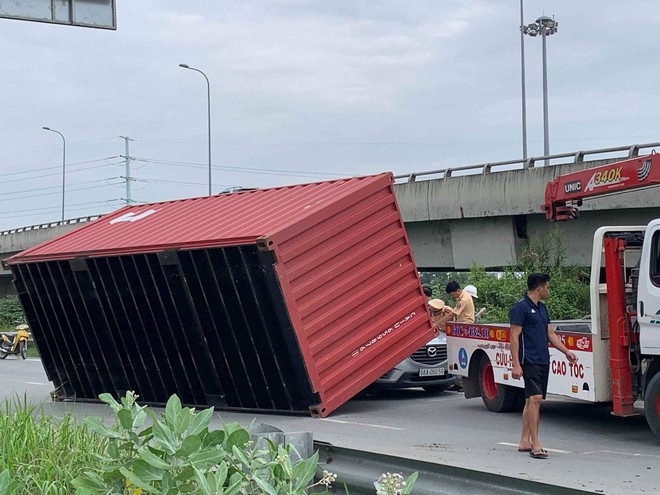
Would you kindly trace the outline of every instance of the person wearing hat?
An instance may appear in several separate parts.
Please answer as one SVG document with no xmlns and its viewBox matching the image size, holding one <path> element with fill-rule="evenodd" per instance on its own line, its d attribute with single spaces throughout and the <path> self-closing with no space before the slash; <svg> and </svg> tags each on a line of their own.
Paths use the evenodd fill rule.
<svg viewBox="0 0 660 495">
<path fill-rule="evenodd" d="M 463 289 L 463 291 L 467 292 L 473 299 L 478 299 L 477 290 L 477 288 L 473 285 L 466 285 Z"/>
<path fill-rule="evenodd" d="M 432 322 L 438 326 L 438 329 L 444 333 L 446 332 L 446 324 L 454 315 L 450 307 L 445 304 L 443 300 L 439 299 L 432 299 L 428 301 L 428 305 L 430 310 Z"/>
<path fill-rule="evenodd" d="M 456 302 L 455 307 L 451 309 L 451 315 L 455 317 L 455 321 L 462 323 L 475 323 L 475 316 L 474 303 L 471 295 L 466 290 L 462 290 L 456 281 L 450 281 L 446 287 L 446 293 L 452 296 Z"/>
<path fill-rule="evenodd" d="M 473 300 L 478 299 L 477 288 L 473 285 L 466 285 L 463 289 L 463 291 L 469 293 Z M 475 313 L 475 323 L 479 323 L 483 314 L 486 312 L 486 308 L 482 307 L 480 310 Z"/>
</svg>

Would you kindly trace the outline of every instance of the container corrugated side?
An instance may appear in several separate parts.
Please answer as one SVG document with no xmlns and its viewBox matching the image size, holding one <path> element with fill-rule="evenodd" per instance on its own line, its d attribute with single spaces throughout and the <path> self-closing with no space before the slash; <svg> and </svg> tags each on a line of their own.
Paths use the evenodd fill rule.
<svg viewBox="0 0 660 495">
<path fill-rule="evenodd" d="M 320 396 L 322 403 L 312 409 L 313 414 L 325 416 L 362 390 L 435 336 L 434 328 L 425 305 L 416 268 L 392 187 L 392 177 L 387 175 L 361 188 L 350 192 L 316 217 L 312 216 L 268 240 L 279 258 L 276 268 L 314 389 Z"/>
</svg>

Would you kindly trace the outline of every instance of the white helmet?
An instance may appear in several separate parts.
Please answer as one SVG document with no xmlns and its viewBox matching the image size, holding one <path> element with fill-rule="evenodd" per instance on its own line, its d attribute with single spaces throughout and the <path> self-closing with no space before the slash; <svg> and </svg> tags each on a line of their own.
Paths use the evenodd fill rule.
<svg viewBox="0 0 660 495">
<path fill-rule="evenodd" d="M 463 290 L 472 296 L 472 298 L 478 298 L 477 292 L 477 288 L 473 285 L 466 285 Z"/>
</svg>

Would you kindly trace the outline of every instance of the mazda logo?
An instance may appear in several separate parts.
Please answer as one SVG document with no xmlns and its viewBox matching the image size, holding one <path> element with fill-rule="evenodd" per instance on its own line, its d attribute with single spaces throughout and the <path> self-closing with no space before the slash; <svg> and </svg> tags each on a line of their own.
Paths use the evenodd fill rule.
<svg viewBox="0 0 660 495">
<path fill-rule="evenodd" d="M 427 355 L 430 357 L 435 357 L 437 353 L 437 351 L 436 347 L 428 347 L 427 350 Z"/>
</svg>

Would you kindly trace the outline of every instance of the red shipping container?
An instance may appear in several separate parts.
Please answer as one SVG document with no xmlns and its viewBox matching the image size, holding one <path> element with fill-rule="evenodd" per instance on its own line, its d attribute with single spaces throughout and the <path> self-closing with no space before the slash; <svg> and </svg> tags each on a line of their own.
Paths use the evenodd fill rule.
<svg viewBox="0 0 660 495">
<path fill-rule="evenodd" d="M 126 207 L 71 232 L 20 253 L 4 261 L 11 271 L 46 371 L 60 399 L 95 400 L 103 391 L 119 395 L 126 390 L 136 390 L 145 403 L 162 404 L 175 392 L 185 403 L 231 409 L 327 415 L 430 340 L 437 331 L 429 318 L 412 254 L 392 187 L 392 174 L 386 174 Z"/>
</svg>

